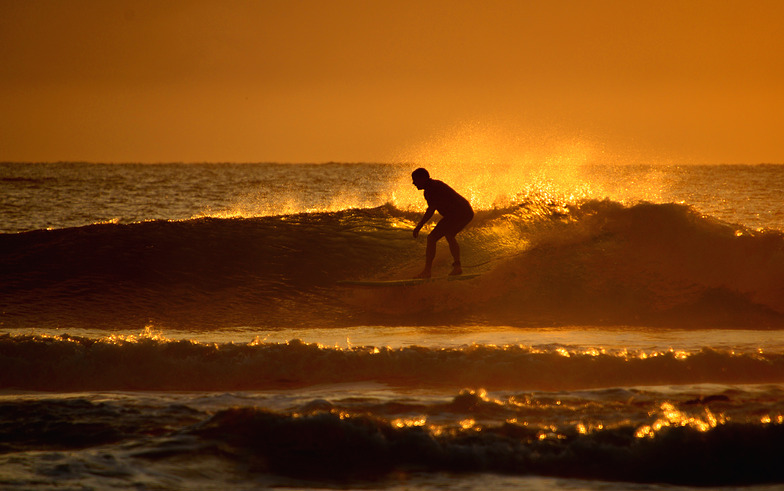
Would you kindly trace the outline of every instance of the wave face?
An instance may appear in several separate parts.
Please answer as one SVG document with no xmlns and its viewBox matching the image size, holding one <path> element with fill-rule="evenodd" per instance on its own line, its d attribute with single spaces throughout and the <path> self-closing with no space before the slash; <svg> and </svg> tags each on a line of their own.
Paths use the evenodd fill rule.
<svg viewBox="0 0 784 491">
<path fill-rule="evenodd" d="M 686 205 L 645 203 L 629 206 L 611 201 L 588 201 L 575 206 L 532 202 L 505 209 L 481 212 L 459 238 L 468 271 L 484 273 L 477 279 L 458 282 L 434 282 L 415 287 L 376 289 L 341 288 L 340 280 L 412 277 L 421 267 L 424 244 L 413 240 L 409 232 L 418 216 L 387 205 L 375 208 L 251 218 L 202 218 L 179 221 L 153 221 L 128 224 L 110 223 L 71 228 L 0 235 L 0 304 L 4 328 L 41 327 L 141 328 L 146 325 L 200 329 L 241 325 L 267 327 L 426 324 L 591 325 L 670 325 L 682 327 L 784 327 L 784 238 L 779 231 L 753 231 L 702 216 Z M 444 244 L 438 253 L 435 270 L 445 273 L 451 260 Z"/>
</svg>

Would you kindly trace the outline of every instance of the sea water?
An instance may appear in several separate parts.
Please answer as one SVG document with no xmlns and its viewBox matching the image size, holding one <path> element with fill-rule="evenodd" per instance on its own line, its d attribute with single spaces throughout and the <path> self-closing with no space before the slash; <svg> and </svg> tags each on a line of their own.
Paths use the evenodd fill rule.
<svg viewBox="0 0 784 491">
<path fill-rule="evenodd" d="M 426 204 L 409 180 L 414 165 L 358 164 L 8 164 L 0 165 L 0 483 L 6 488 L 253 488 L 266 487 L 510 489 L 650 489 L 721 485 L 775 487 L 784 483 L 784 271 L 784 166 L 497 166 L 441 165 L 430 169 L 472 201 L 477 217 L 459 236 L 465 270 L 482 275 L 470 280 L 391 288 L 345 287 L 340 280 L 409 278 L 423 267 L 424 239 L 411 236 Z M 433 271 L 446 275 L 452 258 L 442 243 Z"/>
</svg>

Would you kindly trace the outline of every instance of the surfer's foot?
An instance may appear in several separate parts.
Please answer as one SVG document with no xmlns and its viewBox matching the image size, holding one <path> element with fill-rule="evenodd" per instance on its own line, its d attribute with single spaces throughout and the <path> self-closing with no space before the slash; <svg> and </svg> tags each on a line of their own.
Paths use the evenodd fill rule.
<svg viewBox="0 0 784 491">
<path fill-rule="evenodd" d="M 453 268 L 451 272 L 448 274 L 451 276 L 461 275 L 463 271 L 460 262 L 455 262 L 457 263 L 453 263 Z"/>
<path fill-rule="evenodd" d="M 429 279 L 431 276 L 431 272 L 429 269 L 425 269 L 420 273 L 413 278 L 422 279 Z"/>
</svg>

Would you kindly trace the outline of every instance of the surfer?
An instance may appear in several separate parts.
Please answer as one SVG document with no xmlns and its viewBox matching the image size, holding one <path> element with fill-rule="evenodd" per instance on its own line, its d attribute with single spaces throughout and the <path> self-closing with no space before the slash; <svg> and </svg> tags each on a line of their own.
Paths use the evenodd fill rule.
<svg viewBox="0 0 784 491">
<path fill-rule="evenodd" d="M 431 179 L 428 171 L 422 167 L 412 171 L 413 184 L 420 190 L 424 190 L 424 196 L 427 202 L 427 209 L 423 217 L 413 231 L 413 237 L 417 237 L 421 228 L 430 220 L 436 211 L 443 217 L 427 237 L 426 260 L 425 268 L 416 278 L 429 278 L 436 251 L 436 244 L 441 238 L 445 237 L 454 260 L 451 275 L 462 275 L 462 270 L 460 258 L 460 249 L 455 236 L 473 219 L 474 213 L 468 201 L 449 186 L 440 180 Z"/>
</svg>

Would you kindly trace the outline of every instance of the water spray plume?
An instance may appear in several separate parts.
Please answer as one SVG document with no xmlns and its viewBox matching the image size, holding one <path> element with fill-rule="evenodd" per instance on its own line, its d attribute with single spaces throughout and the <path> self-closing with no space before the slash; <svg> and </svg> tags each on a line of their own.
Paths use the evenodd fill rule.
<svg viewBox="0 0 784 491">
<path fill-rule="evenodd" d="M 535 198 L 551 199 L 587 197 L 591 195 L 590 186 L 584 176 L 583 168 L 591 162 L 593 151 L 590 143 L 581 139 L 549 136 L 544 133 L 508 130 L 498 125 L 467 123 L 454 128 L 408 151 L 399 159 L 428 169 L 433 178 L 445 181 L 469 199 L 473 207 L 478 210 L 504 207 Z M 402 209 L 421 207 L 421 197 L 409 181 L 407 188 L 401 183 L 395 193 L 393 205 Z"/>
</svg>

